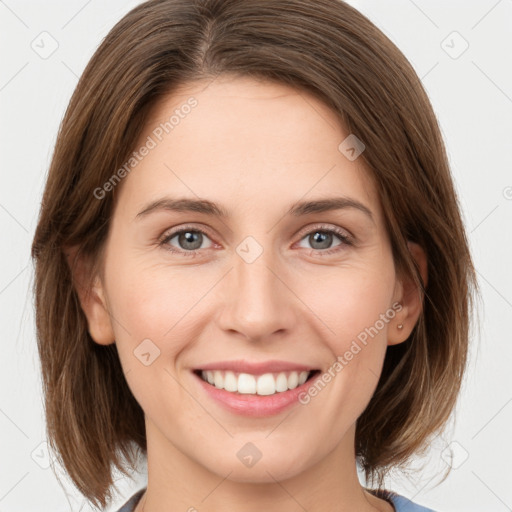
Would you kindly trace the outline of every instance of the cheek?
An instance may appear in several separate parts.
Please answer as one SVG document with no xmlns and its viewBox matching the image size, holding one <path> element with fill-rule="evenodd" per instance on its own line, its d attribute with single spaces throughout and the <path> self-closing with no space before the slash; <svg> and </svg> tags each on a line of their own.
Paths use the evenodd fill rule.
<svg viewBox="0 0 512 512">
<path fill-rule="evenodd" d="M 328 329 L 336 352 L 344 351 L 351 340 L 359 338 L 364 341 L 364 333 L 372 332 L 372 338 L 385 337 L 389 321 L 394 315 L 391 305 L 394 287 L 394 276 L 393 267 L 365 268 L 358 268 L 354 267 L 337 269 L 320 280 L 310 281 L 308 286 L 303 289 L 303 294 L 308 297 L 308 301 L 312 310 L 318 313 L 319 317 Z"/>
<path fill-rule="evenodd" d="M 378 381 L 387 347 L 388 331 L 396 310 L 391 307 L 393 295 L 395 274 L 392 261 L 383 258 L 382 263 L 371 266 L 355 265 L 334 270 L 328 278 L 321 280 L 314 293 L 309 295 L 311 309 L 316 312 L 328 330 L 322 327 L 323 339 L 331 355 L 330 374 L 335 383 L 333 389 L 338 403 L 351 410 L 354 418 L 360 414 L 371 397 Z"/>
<path fill-rule="evenodd" d="M 396 312 L 390 306 L 393 289 L 393 272 L 385 274 L 381 273 L 357 272 L 352 268 L 345 272 L 337 272 L 337 278 L 330 280 L 330 284 L 322 286 L 311 299 L 318 311 L 322 311 L 322 320 L 329 328 L 323 338 L 323 342 L 331 355 L 331 360 L 321 378 L 325 384 L 318 384 L 315 390 L 310 389 L 310 395 L 303 397 L 303 403 L 308 404 L 312 407 L 311 417 L 335 427 L 324 435 L 335 443 L 337 438 L 335 432 L 344 432 L 363 412 L 375 391 L 381 372 L 387 346 L 387 334 L 390 323 Z"/>
<path fill-rule="evenodd" d="M 335 329 L 339 333 L 337 351 L 356 350 L 351 348 L 355 344 L 365 348 L 364 355 L 361 350 L 361 356 L 369 355 L 375 351 L 382 354 L 382 348 L 386 347 L 388 325 L 393 313 L 390 309 L 390 291 L 376 283 L 369 287 L 360 286 L 352 290 L 346 289 L 347 294 L 341 298 L 342 303 Z"/>
<path fill-rule="evenodd" d="M 128 386 L 136 399 L 151 416 L 161 414 L 163 404 L 172 397 L 174 401 L 167 403 L 166 408 L 174 410 L 173 404 L 186 400 L 183 390 L 175 379 L 174 363 L 178 360 L 181 352 L 189 348 L 192 340 L 197 339 L 197 332 L 202 328 L 197 318 L 197 310 L 194 308 L 209 288 L 192 272 L 188 272 L 185 280 L 184 273 L 168 267 L 164 268 L 160 265 L 149 266 L 135 260 L 127 261 L 113 258 L 107 285 L 117 348 Z"/>
<path fill-rule="evenodd" d="M 118 259 L 111 265 L 108 286 L 108 294 L 111 299 L 111 308 L 113 313 L 126 327 L 133 337 L 141 336 L 148 337 L 153 336 L 158 339 L 171 336 L 173 330 L 181 330 L 182 326 L 187 324 L 188 317 L 194 316 L 193 312 L 194 306 L 198 304 L 211 287 L 210 283 L 202 272 L 196 271 L 191 267 L 184 269 L 174 268 L 161 263 L 153 263 L 145 261 L 139 261 L 135 258 L 131 261 Z"/>
<path fill-rule="evenodd" d="M 191 285 L 189 289 L 184 289 L 177 272 L 167 271 L 138 262 L 136 258 L 129 260 L 112 254 L 112 258 L 106 271 L 109 305 L 112 315 L 112 325 L 121 362 L 126 372 L 137 370 L 130 376 L 143 372 L 147 378 L 154 378 L 155 372 L 145 372 L 150 368 L 154 370 L 163 366 L 164 360 L 170 361 L 181 350 L 187 338 L 178 334 L 186 323 L 187 313 L 198 299 L 196 287 Z M 148 358 L 151 364 L 148 368 L 143 367 Z M 173 340 L 171 344 L 164 340 Z"/>
</svg>

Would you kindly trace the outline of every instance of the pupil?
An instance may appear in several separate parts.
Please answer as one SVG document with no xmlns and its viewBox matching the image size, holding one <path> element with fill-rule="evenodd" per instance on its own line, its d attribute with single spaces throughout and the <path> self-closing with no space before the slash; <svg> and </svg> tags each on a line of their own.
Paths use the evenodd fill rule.
<svg viewBox="0 0 512 512">
<path fill-rule="evenodd" d="M 329 247 L 331 242 L 332 237 L 331 233 L 320 232 L 316 232 L 312 237 L 313 239 L 312 246 L 317 249 L 324 249 Z M 320 247 L 314 247 L 314 243 L 318 243 L 316 242 L 320 241 Z"/>
<path fill-rule="evenodd" d="M 190 250 L 194 250 L 200 248 L 201 244 L 201 238 L 202 234 L 197 232 L 187 232 L 181 233 L 179 241 L 182 247 Z M 197 244 L 198 240 L 200 242 Z M 189 245 L 192 244 L 192 246 Z M 195 242 L 195 247 L 194 245 Z"/>
</svg>

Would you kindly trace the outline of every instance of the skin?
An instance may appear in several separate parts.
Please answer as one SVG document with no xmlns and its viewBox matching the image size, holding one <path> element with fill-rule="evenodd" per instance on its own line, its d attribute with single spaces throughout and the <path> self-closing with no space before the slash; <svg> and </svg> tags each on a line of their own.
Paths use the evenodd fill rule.
<svg viewBox="0 0 512 512">
<path fill-rule="evenodd" d="M 136 510 L 150 512 L 182 510 L 257 512 L 334 511 L 393 511 L 392 504 L 369 494 L 358 482 L 354 450 L 355 423 L 375 391 L 387 346 L 407 340 L 421 312 L 422 298 L 413 283 L 397 276 L 377 191 L 360 157 L 351 162 L 337 147 L 347 136 L 334 113 L 316 98 L 283 85 L 225 76 L 211 82 L 188 83 L 156 106 L 136 147 L 140 147 L 156 127 L 193 96 L 199 103 L 132 171 L 115 190 L 117 201 L 106 246 L 102 273 L 95 276 L 91 294 L 80 294 L 92 338 L 100 344 L 116 343 L 128 385 L 144 411 L 148 446 L 148 491 Z M 226 411 L 205 394 L 190 371 L 212 361 L 244 358 L 254 360 L 280 359 L 327 370 L 364 328 L 371 326 L 398 301 L 402 308 L 313 400 L 268 418 L 249 418 Z M 165 196 L 209 199 L 231 212 L 226 219 L 195 212 L 157 211 L 135 219 L 148 203 Z M 294 202 L 344 195 L 358 201 L 371 210 L 373 220 L 355 207 L 294 217 L 285 214 Z M 195 258 L 170 251 L 158 243 L 165 233 L 190 225 L 207 232 Z M 160 349 L 160 355 L 147 367 L 134 356 L 134 350 L 148 337 Z M 250 264 L 235 251 L 247 236 L 253 237 L 264 252 Z M 253 467 L 245 467 L 235 454 L 248 442 L 254 443 L 263 455 Z M 315 241 L 313 234 L 337 227 L 353 238 L 350 246 L 333 233 L 331 243 Z M 426 254 L 412 243 L 410 248 L 426 280 Z M 182 252 L 191 251 L 176 235 L 166 246 Z"/>
</svg>

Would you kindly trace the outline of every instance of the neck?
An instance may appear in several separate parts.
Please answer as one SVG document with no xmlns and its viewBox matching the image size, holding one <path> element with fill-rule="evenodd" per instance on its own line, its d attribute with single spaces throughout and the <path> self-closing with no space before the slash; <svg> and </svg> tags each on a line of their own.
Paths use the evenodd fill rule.
<svg viewBox="0 0 512 512">
<path fill-rule="evenodd" d="M 359 483 L 353 447 L 355 427 L 351 429 L 335 449 L 327 454 L 311 454 L 309 461 L 294 461 L 291 451 L 289 463 L 285 465 L 269 456 L 265 458 L 264 437 L 255 441 L 254 445 L 262 448 L 262 458 L 250 468 L 245 467 L 235 455 L 248 441 L 243 435 L 238 441 L 231 439 L 233 448 L 222 453 L 206 454 L 201 464 L 185 454 L 183 450 L 173 444 L 146 418 L 148 477 L 147 489 L 135 512 L 167 512 L 171 509 L 192 512 L 230 512 L 235 509 L 239 512 L 295 512 L 298 507 L 311 512 L 329 511 L 346 512 L 357 510 L 363 512 L 393 512 L 391 504 L 368 493 Z M 305 467 L 297 472 L 292 468 Z"/>
</svg>

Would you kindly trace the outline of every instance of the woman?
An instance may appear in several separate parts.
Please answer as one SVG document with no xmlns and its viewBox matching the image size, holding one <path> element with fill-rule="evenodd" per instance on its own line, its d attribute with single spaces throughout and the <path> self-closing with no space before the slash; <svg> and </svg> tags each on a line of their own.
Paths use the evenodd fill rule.
<svg viewBox="0 0 512 512">
<path fill-rule="evenodd" d="M 384 488 L 384 477 L 391 468 L 403 466 L 445 424 L 455 404 L 466 360 L 471 299 L 477 282 L 438 124 L 422 85 L 402 53 L 366 18 L 342 1 L 149 0 L 131 11 L 111 30 L 90 61 L 74 93 L 59 132 L 33 245 L 38 342 L 42 365 L 49 441 L 75 484 L 94 505 L 103 507 L 111 500 L 112 466 L 127 474 L 140 452 L 148 457 L 148 484 L 120 510 L 150 512 L 165 510 L 307 510 L 410 511 L 427 510 Z M 357 464 L 366 472 L 367 484 L 358 483 Z"/>
</svg>

